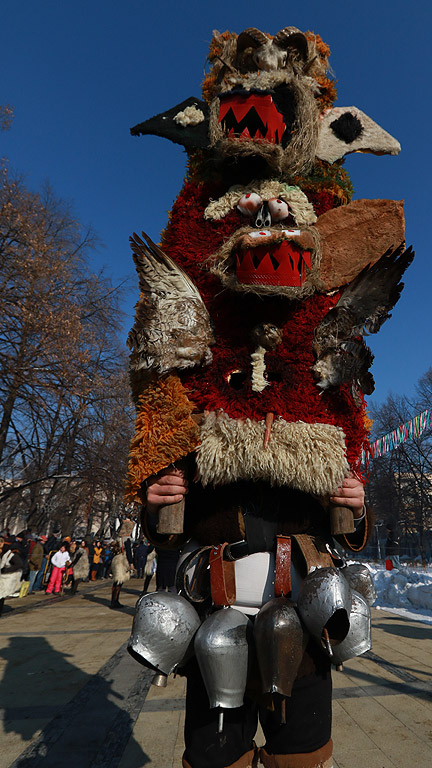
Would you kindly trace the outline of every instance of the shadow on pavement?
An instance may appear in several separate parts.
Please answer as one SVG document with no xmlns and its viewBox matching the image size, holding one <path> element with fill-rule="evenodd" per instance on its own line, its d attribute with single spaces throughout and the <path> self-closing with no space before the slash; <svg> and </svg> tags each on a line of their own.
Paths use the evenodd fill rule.
<svg viewBox="0 0 432 768">
<path fill-rule="evenodd" d="M 399 619 L 395 620 L 387 619 L 387 620 L 379 622 L 374 621 L 373 628 L 378 629 L 390 634 L 410 639 L 430 640 L 432 636 L 432 628 L 430 624 L 422 626 L 414 626 L 406 620 Z"/>
<path fill-rule="evenodd" d="M 100 597 L 90 594 L 82 594 L 83 599 L 103 606 L 109 609 L 111 604 L 111 600 L 107 598 Z M 134 617 L 135 611 L 134 607 L 128 606 L 123 605 L 121 609 L 116 610 L 117 613 L 123 613 Z M 120 599 L 121 601 L 121 594 Z"/>
<path fill-rule="evenodd" d="M 137 693 L 123 671 L 125 651 L 119 650 L 96 675 L 89 675 L 70 662 L 71 655 L 55 650 L 43 637 L 10 637 L 8 646 L 0 650 L 0 657 L 6 660 L 6 667 L 0 685 L 0 699 L 4 707 L 3 733 L 17 733 L 24 742 L 33 739 L 40 728 L 41 732 L 11 765 L 10 768 L 77 768 L 91 768 L 97 764 L 101 768 L 114 768 L 120 760 L 126 745 L 131 738 L 135 721 L 128 712 L 129 686 L 132 692 L 131 700 Z M 134 762 L 129 768 L 140 768 L 148 763 L 149 759 L 134 739 L 131 743 Z"/>
</svg>

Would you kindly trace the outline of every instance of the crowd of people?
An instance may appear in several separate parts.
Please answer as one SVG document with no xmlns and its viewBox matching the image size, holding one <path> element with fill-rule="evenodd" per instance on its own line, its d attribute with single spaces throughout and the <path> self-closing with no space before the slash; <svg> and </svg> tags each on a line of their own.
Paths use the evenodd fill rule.
<svg viewBox="0 0 432 768">
<path fill-rule="evenodd" d="M 69 593 L 75 596 L 81 582 L 112 579 L 111 609 L 122 608 L 119 598 L 122 585 L 134 575 L 143 581 L 142 592 L 147 592 L 152 578 L 156 574 L 156 589 L 175 591 L 175 571 L 177 558 L 172 562 L 171 553 L 157 551 L 144 537 L 133 541 L 130 537 L 110 541 L 90 538 L 74 540 L 57 532 L 50 535 L 36 534 L 27 529 L 13 536 L 7 529 L 0 533 L 0 616 L 6 598 L 28 595 Z"/>
</svg>

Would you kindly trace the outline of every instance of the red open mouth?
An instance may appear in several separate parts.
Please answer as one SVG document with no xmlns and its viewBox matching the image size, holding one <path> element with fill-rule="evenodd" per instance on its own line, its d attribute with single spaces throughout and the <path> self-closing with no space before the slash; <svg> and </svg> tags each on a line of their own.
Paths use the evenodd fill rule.
<svg viewBox="0 0 432 768">
<path fill-rule="evenodd" d="M 229 138 L 236 139 L 244 139 L 261 140 L 275 144 L 281 144 L 282 138 L 286 129 L 286 125 L 282 115 L 277 108 L 270 94 L 244 93 L 233 92 L 220 97 L 219 122 L 225 135 Z"/>
<path fill-rule="evenodd" d="M 251 248 L 239 250 L 236 255 L 236 275 L 239 283 L 254 285 L 274 285 L 298 287 L 303 285 L 311 266 L 311 252 L 304 250 L 294 242 L 285 240 L 277 244 L 271 243 Z"/>
</svg>

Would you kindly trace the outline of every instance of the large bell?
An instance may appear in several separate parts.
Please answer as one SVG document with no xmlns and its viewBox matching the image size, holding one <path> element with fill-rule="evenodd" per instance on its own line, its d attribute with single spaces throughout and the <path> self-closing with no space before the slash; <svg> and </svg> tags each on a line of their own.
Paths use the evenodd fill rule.
<svg viewBox="0 0 432 768">
<path fill-rule="evenodd" d="M 137 602 L 131 635 L 128 644 L 128 649 L 132 656 L 143 665 L 157 670 L 166 675 L 170 674 L 183 659 L 200 624 L 200 619 L 194 607 L 182 597 L 173 593 L 159 592 L 144 594 Z"/>
<path fill-rule="evenodd" d="M 361 594 L 365 599 L 371 607 L 376 600 L 377 594 L 371 574 L 368 568 L 360 563 L 354 563 L 344 567 L 341 571 L 347 580 L 351 587 L 351 589 Z"/>
<path fill-rule="evenodd" d="M 210 702 L 210 707 L 236 708 L 243 705 L 243 699 L 246 686 L 252 643 L 252 625 L 249 619 L 242 613 L 231 606 L 217 611 L 208 617 L 203 623 L 196 634 L 194 644 L 195 652 Z"/>
<path fill-rule="evenodd" d="M 303 628 L 293 602 L 284 597 L 278 597 L 269 601 L 261 608 L 256 617 L 254 627 L 254 636 L 256 652 L 262 680 L 262 689 L 264 693 L 277 693 L 290 697 L 293 684 L 307 643 L 307 634 Z"/>
<path fill-rule="evenodd" d="M 362 654 L 371 649 L 371 623 L 370 608 L 366 599 L 356 591 L 352 591 L 352 605 L 350 615 L 350 628 L 348 634 L 342 642 L 332 648 L 331 662 L 336 666 L 351 658 Z"/>
<path fill-rule="evenodd" d="M 349 632 L 349 618 L 351 607 L 351 588 L 339 569 L 331 567 L 317 569 L 309 574 L 304 580 L 301 586 L 298 598 L 298 610 L 302 620 L 312 635 L 329 655 L 333 646 L 341 642 Z"/>
</svg>

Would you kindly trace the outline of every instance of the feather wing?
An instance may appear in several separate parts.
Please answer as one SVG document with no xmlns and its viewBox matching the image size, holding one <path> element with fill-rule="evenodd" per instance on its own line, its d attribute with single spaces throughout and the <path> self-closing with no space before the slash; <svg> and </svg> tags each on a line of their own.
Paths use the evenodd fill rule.
<svg viewBox="0 0 432 768">
<path fill-rule="evenodd" d="M 393 251 L 389 250 L 372 266 L 366 266 L 345 290 L 335 307 L 329 311 L 315 330 L 313 349 L 316 356 L 316 361 L 312 369 L 318 381 L 318 386 L 323 389 L 350 381 L 369 395 L 373 389 L 373 379 L 368 369 L 373 357 L 361 338 L 369 333 L 376 333 L 384 322 L 391 316 L 390 311 L 399 299 L 404 285 L 401 281 L 401 277 L 413 260 L 414 254 L 411 247 L 406 250 L 400 247 Z"/>
<path fill-rule="evenodd" d="M 141 379 L 153 374 L 161 375 L 171 370 L 188 368 L 200 364 L 208 364 L 211 360 L 211 353 L 209 347 L 214 341 L 209 315 L 198 289 L 188 275 L 143 232 L 141 239 L 136 233 L 129 239 L 139 279 L 141 296 L 136 308 L 135 323 L 128 336 L 128 345 L 131 350 L 130 366 L 132 379 L 137 376 Z"/>
</svg>

